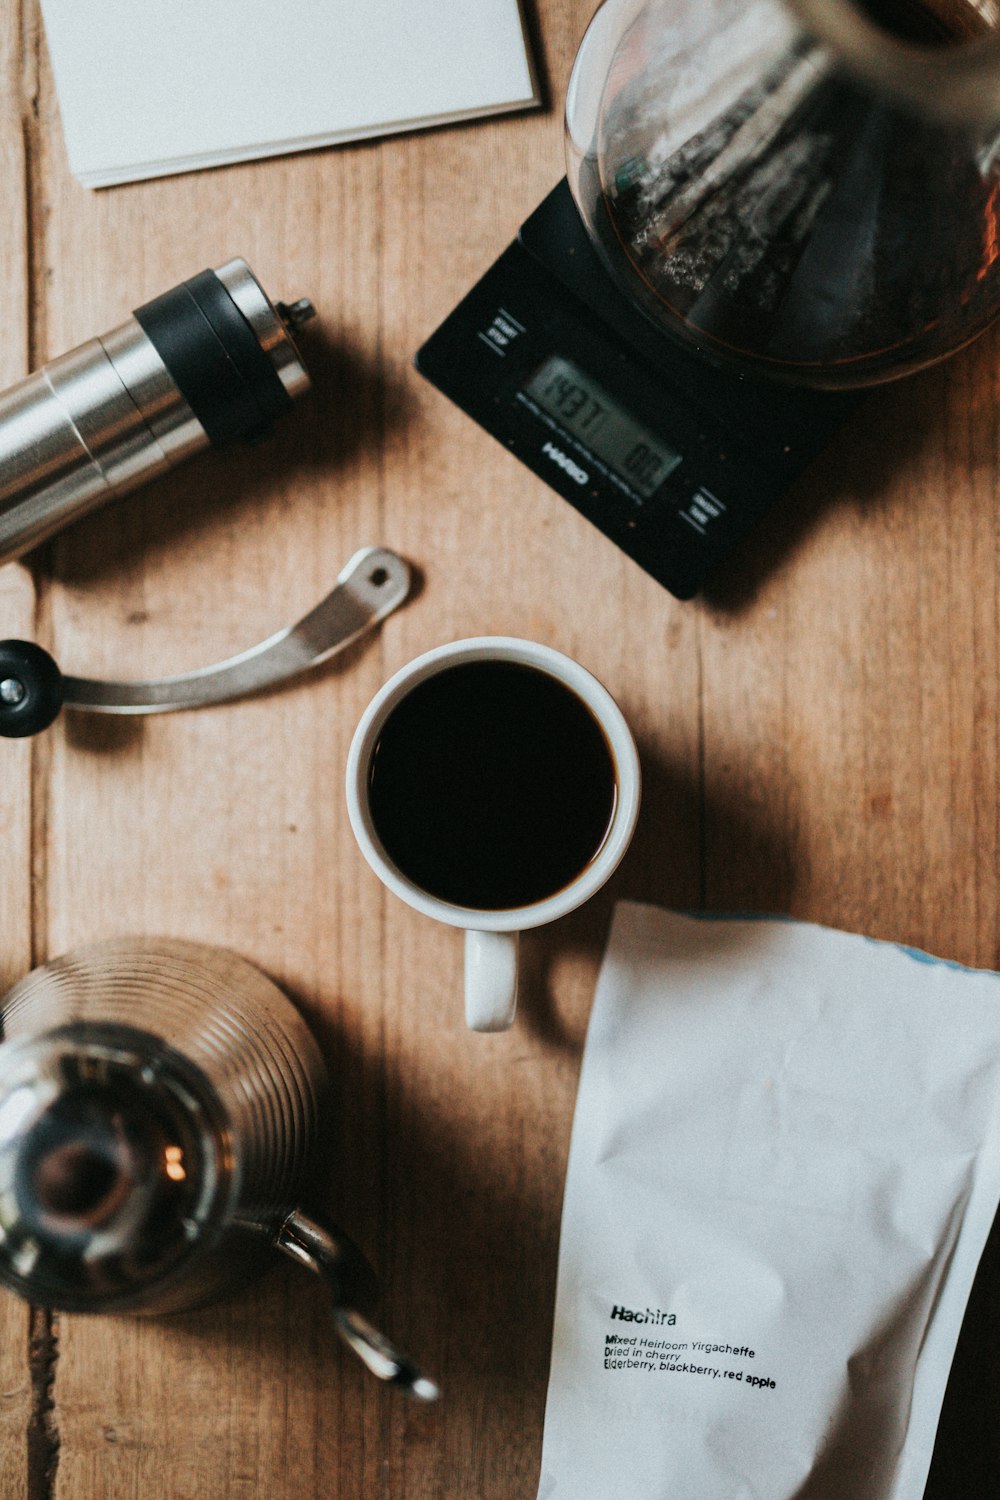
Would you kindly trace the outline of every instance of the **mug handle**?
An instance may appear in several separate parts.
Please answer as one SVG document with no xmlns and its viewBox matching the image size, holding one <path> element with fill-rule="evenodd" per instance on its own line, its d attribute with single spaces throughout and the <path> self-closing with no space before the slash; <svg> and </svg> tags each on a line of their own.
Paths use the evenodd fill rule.
<svg viewBox="0 0 1000 1500">
<path fill-rule="evenodd" d="M 513 1023 L 517 1006 L 519 932 L 490 932 L 470 929 L 465 932 L 465 1011 L 467 1024 L 470 1029 L 481 1032 L 497 1032 L 509 1029 Z"/>
</svg>

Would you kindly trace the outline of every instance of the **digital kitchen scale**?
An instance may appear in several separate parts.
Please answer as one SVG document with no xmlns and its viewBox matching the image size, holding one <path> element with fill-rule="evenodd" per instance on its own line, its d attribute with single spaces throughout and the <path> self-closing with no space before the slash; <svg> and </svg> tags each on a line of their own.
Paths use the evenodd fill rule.
<svg viewBox="0 0 1000 1500">
<path fill-rule="evenodd" d="M 667 337 L 620 291 L 594 249 L 564 179 L 524 224 L 518 237 L 416 355 L 417 368 L 678 598 L 691 598 L 718 564 L 823 446 L 858 403 L 858 394 L 810 390 L 757 380 L 717 367 Z"/>
</svg>

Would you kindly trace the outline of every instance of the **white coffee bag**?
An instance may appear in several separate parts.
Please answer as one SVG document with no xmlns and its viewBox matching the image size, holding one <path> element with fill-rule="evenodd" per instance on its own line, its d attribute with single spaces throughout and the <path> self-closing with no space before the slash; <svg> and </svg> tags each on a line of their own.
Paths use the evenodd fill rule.
<svg viewBox="0 0 1000 1500">
<path fill-rule="evenodd" d="M 539 1500 L 922 1500 L 943 1394 L 965 1304 L 1000 1195 L 1000 976 L 940 962 L 894 945 L 784 920 L 691 918 L 628 904 L 618 907 L 599 982 L 582 1069 L 566 1185 Z"/>
</svg>

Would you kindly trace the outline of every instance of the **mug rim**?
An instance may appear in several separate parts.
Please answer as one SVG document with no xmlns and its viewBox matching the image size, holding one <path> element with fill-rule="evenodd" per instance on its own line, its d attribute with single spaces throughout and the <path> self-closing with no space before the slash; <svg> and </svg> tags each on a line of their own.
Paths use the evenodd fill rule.
<svg viewBox="0 0 1000 1500">
<path fill-rule="evenodd" d="M 445 924 L 466 930 L 516 932 L 547 924 L 583 905 L 609 878 L 628 849 L 637 820 L 641 791 L 641 770 L 635 742 L 621 710 L 607 689 L 581 663 L 549 646 L 514 636 L 476 636 L 446 643 L 423 653 L 399 669 L 372 698 L 358 723 L 349 748 L 346 773 L 347 808 L 352 831 L 368 864 L 388 888 L 413 908 Z M 615 807 L 605 837 L 597 852 L 573 880 L 543 900 L 516 907 L 491 909 L 462 906 L 436 897 L 414 882 L 393 862 L 376 834 L 368 805 L 367 771 L 377 738 L 391 711 L 415 686 L 460 661 L 516 661 L 548 673 L 574 691 L 596 719 L 606 739 L 613 764 L 616 789 Z"/>
</svg>

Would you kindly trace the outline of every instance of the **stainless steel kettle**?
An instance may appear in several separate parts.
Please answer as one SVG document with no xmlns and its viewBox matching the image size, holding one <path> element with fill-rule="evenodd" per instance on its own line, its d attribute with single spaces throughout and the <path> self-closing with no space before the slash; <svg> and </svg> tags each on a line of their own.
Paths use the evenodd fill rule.
<svg viewBox="0 0 1000 1500">
<path fill-rule="evenodd" d="M 174 940 L 137 938 L 111 941 L 75 950 L 31 972 L 0 1001 L 0 1280 L 34 1303 L 80 1312 L 165 1313 L 189 1309 L 223 1293 L 258 1269 L 275 1248 L 306 1266 L 326 1283 L 338 1332 L 376 1375 L 428 1401 L 438 1390 L 351 1305 L 359 1254 L 345 1238 L 304 1213 L 298 1200 L 316 1142 L 326 1071 L 313 1034 L 288 998 L 250 962 L 218 948 Z"/>
</svg>

